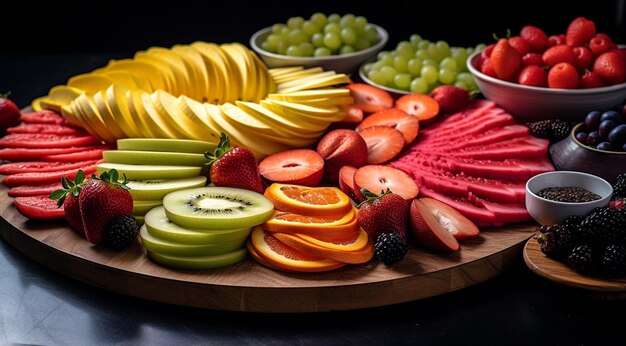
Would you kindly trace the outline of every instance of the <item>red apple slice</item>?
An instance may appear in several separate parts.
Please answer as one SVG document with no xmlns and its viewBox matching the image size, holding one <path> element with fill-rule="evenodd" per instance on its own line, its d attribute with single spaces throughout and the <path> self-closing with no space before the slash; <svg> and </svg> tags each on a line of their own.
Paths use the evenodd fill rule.
<svg viewBox="0 0 626 346">
<path fill-rule="evenodd" d="M 367 160 L 369 164 L 380 164 L 388 162 L 399 154 L 404 147 L 405 143 L 403 133 L 392 127 L 384 126 L 373 126 L 364 129 L 359 132 L 367 144 L 368 156 Z"/>
<path fill-rule="evenodd" d="M 357 200 L 354 189 L 354 175 L 357 169 L 351 166 L 343 166 L 339 171 L 339 185 L 341 190 L 345 193 L 352 199 L 356 201 Z"/>
<path fill-rule="evenodd" d="M 361 202 L 364 198 L 360 190 L 365 189 L 377 194 L 388 189 L 404 198 L 405 200 L 410 201 L 418 195 L 419 189 L 414 180 L 406 173 L 398 169 L 392 167 L 380 165 L 368 165 L 357 169 L 353 176 L 355 197 Z"/>
<path fill-rule="evenodd" d="M 259 167 L 259 172 L 261 176 L 271 182 L 311 186 L 317 186 L 320 182 L 323 176 L 324 168 L 324 160 L 316 151 L 309 149 L 289 149 L 269 155 L 260 162 Z"/>
<path fill-rule="evenodd" d="M 394 128 L 402 132 L 406 144 L 410 143 L 418 136 L 419 124 L 418 118 L 396 108 L 391 108 L 374 113 L 363 120 L 356 128 L 358 132 L 373 126 L 386 126 Z"/>
<path fill-rule="evenodd" d="M 413 201 L 410 208 L 410 220 L 412 233 L 422 245 L 436 249 L 447 251 L 455 251 L 459 249 L 458 241 L 464 239 L 476 237 L 480 234 L 478 227 L 470 220 L 448 205 L 431 198 L 418 198 Z"/>
</svg>

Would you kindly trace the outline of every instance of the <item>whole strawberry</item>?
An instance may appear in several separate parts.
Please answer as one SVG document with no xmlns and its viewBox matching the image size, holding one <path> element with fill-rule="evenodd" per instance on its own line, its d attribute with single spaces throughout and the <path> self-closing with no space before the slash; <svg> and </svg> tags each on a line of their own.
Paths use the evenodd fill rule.
<svg viewBox="0 0 626 346">
<path fill-rule="evenodd" d="M 0 136 L 4 136 L 7 132 L 7 128 L 16 126 L 20 123 L 20 119 L 21 113 L 18 107 L 13 101 L 8 98 L 10 93 L 0 94 Z"/>
<path fill-rule="evenodd" d="M 431 92 L 430 96 L 436 100 L 439 104 L 440 112 L 449 114 L 454 113 L 462 109 L 468 105 L 470 101 L 470 95 L 467 90 L 453 85 L 442 85 L 437 87 Z"/>
<path fill-rule="evenodd" d="M 91 179 L 87 181 L 81 190 L 78 199 L 86 239 L 93 244 L 99 244 L 103 240 L 106 231 L 111 220 L 117 216 L 131 214 L 133 206 L 133 200 L 128 187 L 126 185 L 126 179 L 122 182 L 118 182 L 118 173 L 114 168 L 107 172 L 103 172 L 100 176 L 92 175 Z"/>
<path fill-rule="evenodd" d="M 622 83 L 626 81 L 626 64 L 622 54 L 615 51 L 610 51 L 605 53 L 604 53 L 597 57 L 593 64 L 593 72 L 597 73 L 608 85 L 612 85 Z"/>
<path fill-rule="evenodd" d="M 531 25 L 527 25 L 520 30 L 520 36 L 526 40 L 531 48 L 533 52 L 543 52 L 548 46 L 549 42 L 548 37 L 543 30 L 537 27 Z"/>
<path fill-rule="evenodd" d="M 229 137 L 222 132 L 219 143 L 213 154 L 205 151 L 205 155 L 210 161 L 206 164 L 210 165 L 210 180 L 215 186 L 241 188 L 261 193 L 263 193 L 263 187 L 256 160 L 253 153 L 248 149 L 244 147 L 231 147 Z"/>
<path fill-rule="evenodd" d="M 596 32 L 596 27 L 594 22 L 583 17 L 579 17 L 571 21 L 566 32 L 566 44 L 573 47 L 578 46 L 584 46 L 595 36 Z"/>
<path fill-rule="evenodd" d="M 391 192 L 388 188 L 386 192 L 382 191 L 379 196 L 365 189 L 361 189 L 361 193 L 367 198 L 358 205 L 359 211 L 357 215 L 357 220 L 360 227 L 368 233 L 369 239 L 374 243 L 380 234 L 393 232 L 398 234 L 406 242 L 409 206 L 406 201 L 401 196 Z"/>
<path fill-rule="evenodd" d="M 507 39 L 499 39 L 490 57 L 491 64 L 496 75 L 499 79 L 507 81 L 516 81 L 520 70 L 522 66 L 522 57 L 509 43 Z"/>
<path fill-rule="evenodd" d="M 50 194 L 50 199 L 57 200 L 57 206 L 59 207 L 63 206 L 65 213 L 65 217 L 72 229 L 84 237 L 85 233 L 83 225 L 83 221 L 80 210 L 79 201 L 79 195 L 81 190 L 85 184 L 85 173 L 79 169 L 75 176 L 75 180 L 73 181 L 65 176 L 61 180 L 63 189 L 57 190 Z"/>
</svg>

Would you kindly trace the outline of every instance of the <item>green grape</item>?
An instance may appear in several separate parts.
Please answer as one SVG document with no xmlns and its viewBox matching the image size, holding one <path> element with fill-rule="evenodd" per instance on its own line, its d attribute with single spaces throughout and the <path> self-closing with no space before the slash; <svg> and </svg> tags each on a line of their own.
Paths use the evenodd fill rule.
<svg viewBox="0 0 626 346">
<path fill-rule="evenodd" d="M 327 19 L 328 23 L 335 23 L 339 24 L 340 20 L 341 20 L 341 16 L 340 15 L 336 13 L 333 13 L 329 15 Z"/>
<path fill-rule="evenodd" d="M 437 61 L 431 58 L 429 58 L 422 60 L 423 67 L 424 66 L 431 66 L 438 67 L 439 65 Z"/>
<path fill-rule="evenodd" d="M 373 82 L 377 84 L 383 85 L 387 84 L 387 79 L 382 71 L 372 70 L 371 70 L 367 77 L 368 78 Z"/>
<path fill-rule="evenodd" d="M 317 47 L 322 47 L 324 46 L 323 37 L 324 39 L 324 34 L 320 32 L 317 32 L 311 36 L 311 43 Z"/>
<path fill-rule="evenodd" d="M 433 59 L 437 61 L 437 62 L 441 60 L 443 57 L 441 53 L 437 47 L 435 43 L 430 43 L 427 48 L 428 55 Z"/>
<path fill-rule="evenodd" d="M 365 27 L 368 23 L 367 19 L 365 17 L 361 16 L 357 16 L 356 18 L 355 16 L 355 22 L 354 27 L 355 31 L 359 34 L 363 33 L 365 29 Z"/>
<path fill-rule="evenodd" d="M 440 62 L 439 67 L 441 68 L 450 70 L 456 72 L 458 68 L 458 65 L 456 60 L 451 57 L 446 57 Z"/>
<path fill-rule="evenodd" d="M 466 51 L 468 55 L 469 56 L 473 54 L 474 52 L 474 48 L 472 47 L 468 47 L 467 46 Z"/>
<path fill-rule="evenodd" d="M 336 50 L 340 47 L 342 43 L 340 38 L 338 34 L 336 33 L 331 32 L 327 32 L 324 36 L 323 41 L 325 46 L 332 50 Z"/>
<path fill-rule="evenodd" d="M 317 47 L 314 52 L 314 56 L 318 57 L 323 56 L 329 56 L 332 54 L 331 50 L 326 47 Z"/>
<path fill-rule="evenodd" d="M 355 15 L 350 13 L 349 14 L 345 14 L 340 20 L 340 23 L 341 27 L 347 28 L 351 28 L 354 27 L 355 23 Z"/>
<path fill-rule="evenodd" d="M 277 23 L 279 24 L 274 24 L 272 27 L 272 33 L 275 34 L 281 34 L 284 27 L 285 28 L 287 27 L 283 24 Z"/>
<path fill-rule="evenodd" d="M 371 44 L 373 44 L 377 43 L 379 39 L 377 29 L 369 24 L 367 25 L 366 25 L 364 33 L 365 36 Z"/>
<path fill-rule="evenodd" d="M 284 26 L 281 30 L 280 35 L 283 37 L 287 38 L 290 35 L 288 34 L 292 31 L 286 26 Z"/>
<path fill-rule="evenodd" d="M 393 65 L 396 70 L 402 73 L 407 72 L 408 70 L 408 61 L 405 57 L 398 55 L 393 58 Z"/>
<path fill-rule="evenodd" d="M 280 36 L 275 34 L 270 34 L 267 38 L 265 42 L 267 42 L 269 50 L 269 51 L 276 52 L 278 43 L 282 40 Z"/>
<path fill-rule="evenodd" d="M 322 28 L 326 25 L 328 21 L 326 15 L 322 13 L 318 12 L 316 13 L 315 13 L 311 16 L 310 21 L 314 23 L 317 27 Z"/>
<path fill-rule="evenodd" d="M 312 56 L 315 48 L 313 44 L 309 42 L 304 42 L 299 45 L 300 51 L 301 49 L 302 56 Z"/>
<path fill-rule="evenodd" d="M 450 84 L 454 83 L 456 76 L 456 72 L 452 70 L 444 68 L 440 68 L 439 71 L 438 80 L 443 84 Z"/>
<path fill-rule="evenodd" d="M 358 37 L 355 44 L 354 43 L 355 50 L 359 51 L 370 47 L 371 46 L 370 43 L 366 37 L 362 36 L 361 36 L 359 37 Z"/>
<path fill-rule="evenodd" d="M 410 36 L 410 41 L 413 45 L 416 49 L 418 45 L 422 40 L 421 36 L 417 34 L 414 34 Z"/>
<path fill-rule="evenodd" d="M 349 27 L 343 27 L 345 28 L 341 29 L 340 36 L 343 42 L 348 45 L 353 45 L 356 43 L 357 39 L 357 35 L 354 29 Z"/>
<path fill-rule="evenodd" d="M 302 31 L 304 31 L 307 35 L 311 36 L 321 31 L 320 27 L 318 26 L 314 23 L 310 21 L 305 21 L 302 26 Z"/>
<path fill-rule="evenodd" d="M 385 54 L 387 55 L 383 55 L 379 60 L 381 62 L 385 65 L 389 66 L 393 66 L 394 64 L 394 55 L 392 54 Z"/>
<path fill-rule="evenodd" d="M 295 45 L 292 45 L 288 47 L 286 53 L 289 56 L 302 56 L 302 52 L 299 46 Z"/>
<path fill-rule="evenodd" d="M 343 45 L 339 50 L 339 54 L 346 54 L 353 53 L 355 50 L 352 46 L 348 45 Z"/>
<path fill-rule="evenodd" d="M 397 73 L 397 72 L 393 67 L 389 66 L 385 66 L 379 71 L 383 73 L 387 81 L 393 81 L 394 78 Z"/>
<path fill-rule="evenodd" d="M 482 52 L 486 47 L 487 46 L 483 43 L 479 43 L 474 49 L 474 51 L 478 52 Z"/>
<path fill-rule="evenodd" d="M 395 75 L 394 79 L 394 83 L 397 88 L 404 90 L 408 90 L 411 83 L 412 82 L 410 74 L 404 73 L 400 73 Z"/>
<path fill-rule="evenodd" d="M 271 48 L 268 42 L 269 41 L 263 41 L 261 44 L 261 49 L 262 49 L 269 52 L 275 52 L 275 47 Z"/>
<path fill-rule="evenodd" d="M 436 47 L 441 56 L 441 59 L 438 60 L 440 60 L 444 58 L 445 57 L 450 56 L 450 48 L 447 42 L 441 40 L 436 42 Z"/>
<path fill-rule="evenodd" d="M 407 41 L 403 41 L 398 44 L 398 45 L 396 49 L 396 53 L 408 59 L 412 57 L 416 54 L 416 50 L 414 46 L 411 43 Z"/>
<path fill-rule="evenodd" d="M 460 88 L 467 89 L 465 90 L 470 90 L 470 89 L 469 85 L 465 82 L 463 81 L 458 81 L 458 80 L 454 82 L 454 85 Z"/>
<path fill-rule="evenodd" d="M 458 81 L 462 81 L 468 84 L 472 84 L 475 83 L 474 78 L 471 73 L 467 72 L 460 72 L 462 73 L 458 73 L 456 78 Z"/>
<path fill-rule="evenodd" d="M 285 55 L 289 46 L 289 43 L 286 41 L 281 41 L 277 44 L 276 49 L 276 51 L 278 54 Z"/>
<path fill-rule="evenodd" d="M 465 71 L 467 67 L 466 66 L 468 55 L 465 49 L 463 48 L 454 48 L 451 53 L 451 57 L 456 60 L 458 68 L 457 70 L 460 71 Z"/>
<path fill-rule="evenodd" d="M 372 67 L 373 71 L 374 70 L 380 71 L 384 66 L 388 66 L 382 61 L 376 61 Z"/>
<path fill-rule="evenodd" d="M 424 65 L 421 70 L 421 77 L 429 84 L 435 83 L 438 79 L 438 71 L 436 67 L 432 65 Z"/>
<path fill-rule="evenodd" d="M 423 94 L 427 92 L 428 90 L 428 84 L 424 78 L 418 77 L 412 80 L 410 84 L 410 88 L 409 90 L 413 93 L 418 93 Z"/>
<path fill-rule="evenodd" d="M 363 71 L 367 76 L 372 69 L 373 69 L 374 63 L 367 63 L 363 65 Z"/>
<path fill-rule="evenodd" d="M 393 55 L 393 53 L 389 51 L 380 51 L 377 55 L 377 59 L 380 60 L 384 58 L 386 56 Z"/>
<path fill-rule="evenodd" d="M 307 42 L 309 39 L 308 35 L 303 31 L 300 29 L 294 29 L 289 33 L 288 40 L 291 45 L 298 45 L 302 43 Z"/>
<path fill-rule="evenodd" d="M 301 28 L 304 22 L 304 18 L 297 16 L 299 17 L 292 17 L 288 19 L 287 23 L 287 27 L 291 29 L 297 29 Z"/>
<path fill-rule="evenodd" d="M 409 60 L 408 59 L 407 67 L 408 71 L 412 76 L 416 77 L 420 76 L 421 72 L 421 69 L 423 65 L 422 60 L 421 60 L 417 58 L 413 58 Z"/>
<path fill-rule="evenodd" d="M 424 60 L 432 58 L 426 49 L 420 49 L 416 51 L 415 56 L 417 58 L 421 60 Z"/>
<path fill-rule="evenodd" d="M 418 50 L 423 50 L 427 49 L 430 43 L 431 42 L 427 40 L 423 40 L 419 42 L 417 46 Z"/>
<path fill-rule="evenodd" d="M 324 33 L 332 33 L 339 34 L 341 30 L 341 28 L 339 24 L 334 22 L 330 22 L 323 28 Z"/>
</svg>

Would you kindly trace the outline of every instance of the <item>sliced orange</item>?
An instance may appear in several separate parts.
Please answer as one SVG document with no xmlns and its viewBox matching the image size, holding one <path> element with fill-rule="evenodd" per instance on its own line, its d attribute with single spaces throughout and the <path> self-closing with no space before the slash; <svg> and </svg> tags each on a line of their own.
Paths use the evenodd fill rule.
<svg viewBox="0 0 626 346">
<path fill-rule="evenodd" d="M 280 233 L 275 233 L 274 236 L 283 243 L 297 250 L 310 255 L 326 258 L 340 262 L 354 264 L 365 263 L 371 260 L 374 254 L 374 247 L 368 240 L 367 233 L 363 239 L 363 237 L 359 237 L 356 243 L 343 245 L 346 249 L 339 249 L 321 246 L 305 240 L 298 236 L 292 234 Z M 331 245 L 335 247 L 341 247 L 341 245 L 335 244 Z M 358 247 L 356 246 L 361 246 L 353 250 L 346 250 L 348 249 Z"/>
<path fill-rule="evenodd" d="M 290 235 L 297 237 L 312 244 L 326 248 L 343 251 L 354 251 L 362 249 L 369 241 L 368 234 L 363 229 L 359 229 L 356 237 L 352 237 L 348 238 L 327 240 L 320 239 L 310 235 L 302 234 L 295 233 Z"/>
<path fill-rule="evenodd" d="M 311 256 L 286 245 L 275 237 L 269 232 L 264 231 L 261 227 L 257 226 L 253 230 L 250 238 L 253 249 L 251 253 L 254 258 L 260 257 L 260 264 L 267 264 L 271 268 L 277 268 L 288 271 L 303 272 L 320 272 L 327 271 L 339 268 L 345 265 L 344 263 L 329 259 L 325 259 L 317 256 Z"/>
<path fill-rule="evenodd" d="M 311 187 L 296 185 L 274 183 L 267 188 L 265 192 L 265 196 L 272 201 L 276 209 L 302 215 L 319 216 L 325 217 L 329 216 L 333 217 L 346 215 L 352 208 L 349 197 L 338 188 L 332 187 Z"/>
<path fill-rule="evenodd" d="M 318 233 L 323 232 L 322 228 L 329 230 L 328 234 L 329 236 L 336 232 L 341 232 L 344 230 L 348 233 L 354 233 L 356 230 L 354 223 L 357 211 L 354 208 L 347 213 L 341 216 L 313 216 L 297 214 L 285 211 L 275 210 L 271 218 L 262 225 L 264 229 L 274 232 L 280 232 L 297 233 L 301 231 L 307 234 L 310 232 Z M 337 236 L 348 236 L 343 234 L 337 234 Z"/>
<path fill-rule="evenodd" d="M 262 225 L 264 229 L 270 232 L 274 232 L 304 234 L 317 238 L 323 241 L 348 241 L 358 237 L 358 221 L 355 216 L 348 224 L 333 226 L 328 226 L 321 224 L 316 226 L 312 225 L 301 224 L 290 222 L 288 225 L 286 222 L 276 221 L 270 221 Z"/>
</svg>

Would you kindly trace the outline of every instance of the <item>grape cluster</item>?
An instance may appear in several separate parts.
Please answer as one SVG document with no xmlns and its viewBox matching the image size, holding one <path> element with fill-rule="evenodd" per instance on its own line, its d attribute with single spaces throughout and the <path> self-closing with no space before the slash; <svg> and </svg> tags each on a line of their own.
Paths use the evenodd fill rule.
<svg viewBox="0 0 626 346">
<path fill-rule="evenodd" d="M 577 140 L 582 144 L 602 150 L 619 151 L 626 151 L 626 114 L 621 106 L 619 110 L 611 110 L 603 112 L 597 111 L 592 111 L 588 113 L 584 121 L 584 126 L 575 135 Z"/>
<path fill-rule="evenodd" d="M 478 90 L 473 76 L 467 70 L 467 58 L 476 51 L 481 51 L 485 48 L 485 44 L 480 44 L 473 48 L 451 47 L 444 41 L 432 42 L 423 38 L 419 35 L 415 34 L 410 36 L 410 41 L 400 41 L 393 51 L 383 51 L 378 54 L 376 61 L 364 65 L 364 72 L 371 81 L 377 84 L 414 93 L 429 93 L 439 85 L 455 85 L 470 91 Z"/>
<path fill-rule="evenodd" d="M 380 41 L 378 32 L 375 27 L 368 23 L 367 18 L 349 13 L 342 16 L 334 13 L 327 16 L 319 12 L 314 14 L 307 20 L 299 16 L 289 18 L 286 23 L 273 24 L 271 32 L 261 43 L 261 48 L 266 51 L 283 55 L 307 57 L 313 56 L 318 57 L 352 53 L 368 48 Z"/>
</svg>

